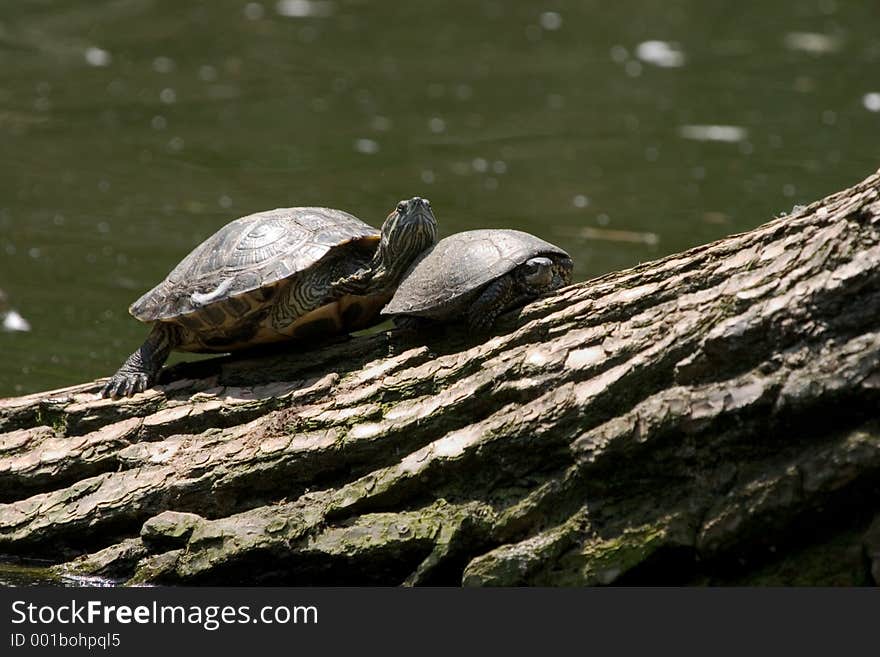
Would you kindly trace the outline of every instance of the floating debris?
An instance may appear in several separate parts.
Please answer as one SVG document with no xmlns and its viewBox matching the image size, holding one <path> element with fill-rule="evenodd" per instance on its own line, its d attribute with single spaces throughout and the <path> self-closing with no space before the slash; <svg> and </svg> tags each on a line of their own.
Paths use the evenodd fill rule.
<svg viewBox="0 0 880 657">
<path fill-rule="evenodd" d="M 748 135 L 748 131 L 744 127 L 729 125 L 684 125 L 679 128 L 679 133 L 683 138 L 701 141 L 712 141 L 734 143 L 744 141 Z"/>
<path fill-rule="evenodd" d="M 316 17 L 325 17 L 333 14 L 333 3 L 326 0 L 279 0 L 276 5 L 276 12 L 282 16 L 295 18 Z"/>
<path fill-rule="evenodd" d="M 379 143 L 374 140 L 366 138 L 360 138 L 355 141 L 354 148 L 357 152 L 365 154 L 376 154 L 380 149 Z"/>
<path fill-rule="evenodd" d="M 876 92 L 872 92 L 864 95 L 862 99 L 863 106 L 869 111 L 874 112 L 880 112 L 880 93 Z"/>
<path fill-rule="evenodd" d="M 629 58 L 629 53 L 627 49 L 623 46 L 618 44 L 611 47 L 609 53 L 611 58 L 615 63 L 622 64 L 626 62 Z"/>
<path fill-rule="evenodd" d="M 166 56 L 158 56 L 153 60 L 152 67 L 155 72 L 164 74 L 172 72 L 175 68 L 175 64 L 174 60 Z"/>
<path fill-rule="evenodd" d="M 442 118 L 438 117 L 432 117 L 429 122 L 429 128 L 432 133 L 438 134 L 442 133 L 446 131 L 446 123 Z"/>
<path fill-rule="evenodd" d="M 3 330 L 11 332 L 26 332 L 31 330 L 31 326 L 28 321 L 21 316 L 17 311 L 9 306 L 8 299 L 4 291 L 0 289 L 0 324 Z"/>
<path fill-rule="evenodd" d="M 718 211 L 705 211 L 702 216 L 703 221 L 709 224 L 718 225 L 728 224 L 730 221 L 730 217 L 726 213 Z"/>
<path fill-rule="evenodd" d="M 264 8 L 259 2 L 251 2 L 244 6 L 243 13 L 247 19 L 255 21 L 261 19 L 264 15 Z"/>
<path fill-rule="evenodd" d="M 650 40 L 641 43 L 637 46 L 635 54 L 638 59 L 656 66 L 666 68 L 675 68 L 684 66 L 685 62 L 685 54 L 680 48 L 678 44 L 657 40 Z"/>
<path fill-rule="evenodd" d="M 7 312 L 3 318 L 3 328 L 7 331 L 13 331 L 26 332 L 31 330 L 31 327 L 28 321 L 21 316 L 18 312 L 12 309 Z"/>
<path fill-rule="evenodd" d="M 659 242 L 659 235 L 652 232 L 634 231 L 622 229 L 611 229 L 591 227 L 582 227 L 571 232 L 577 236 L 585 239 L 615 242 L 647 245 L 648 246 L 656 246 Z"/>
<path fill-rule="evenodd" d="M 624 66 L 624 70 L 627 75 L 631 77 L 637 77 L 641 74 L 642 70 L 642 66 L 640 62 L 635 60 L 629 60 Z"/>
<path fill-rule="evenodd" d="M 217 79 L 218 75 L 217 69 L 214 66 L 207 64 L 200 66 L 198 74 L 200 79 L 208 82 L 213 81 Z"/>
<path fill-rule="evenodd" d="M 539 21 L 541 26 L 544 30 L 551 31 L 559 30 L 562 25 L 562 18 L 559 13 L 551 11 L 541 13 Z"/>
<path fill-rule="evenodd" d="M 785 34 L 784 43 L 786 47 L 792 50 L 806 52 L 813 54 L 827 54 L 839 50 L 841 44 L 838 39 L 821 33 L 795 32 Z"/>
<path fill-rule="evenodd" d="M 90 47 L 85 50 L 84 55 L 85 61 L 90 65 L 96 67 L 105 67 L 111 64 L 112 58 L 111 54 L 107 51 L 97 47 Z"/>
</svg>

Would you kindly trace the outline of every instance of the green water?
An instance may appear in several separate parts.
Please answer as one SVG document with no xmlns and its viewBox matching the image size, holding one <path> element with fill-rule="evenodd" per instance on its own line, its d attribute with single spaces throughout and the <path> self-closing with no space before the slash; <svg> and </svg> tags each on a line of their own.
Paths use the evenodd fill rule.
<svg viewBox="0 0 880 657">
<path fill-rule="evenodd" d="M 372 2 L 358 0 L 264 2 L 155 0 L 7 0 L 0 5 L 0 286 L 33 328 L 27 333 L 0 333 L 0 397 L 51 388 L 111 374 L 146 333 L 126 312 L 128 304 L 156 283 L 197 243 L 236 216 L 280 206 L 329 204 L 377 225 L 401 197 L 430 197 L 444 235 L 474 227 L 513 227 L 536 233 L 571 252 L 578 281 L 744 230 L 861 179 L 880 166 L 880 18 L 875 2 L 817 0 L 790 2 L 695 0 Z"/>
</svg>

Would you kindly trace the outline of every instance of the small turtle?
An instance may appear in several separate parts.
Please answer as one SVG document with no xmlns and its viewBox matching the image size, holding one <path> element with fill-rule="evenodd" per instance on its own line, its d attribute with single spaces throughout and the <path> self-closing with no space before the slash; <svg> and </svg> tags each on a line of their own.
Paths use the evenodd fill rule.
<svg viewBox="0 0 880 657">
<path fill-rule="evenodd" d="M 465 315 L 471 329 L 477 331 L 488 330 L 499 314 L 570 282 L 573 262 L 565 251 L 526 232 L 506 229 L 483 229 L 457 233 L 443 239 L 419 257 L 404 277 L 392 299 L 382 310 L 382 314 L 394 316 L 396 325 L 416 327 L 422 320 L 451 320 Z"/>
<path fill-rule="evenodd" d="M 401 202 L 383 223 L 381 231 L 340 210 L 315 207 L 286 208 L 257 213 L 234 220 L 199 245 L 176 266 L 163 281 L 132 304 L 128 311 L 137 319 L 153 326 L 144 344 L 132 354 L 101 390 L 101 397 L 129 396 L 152 386 L 171 350 L 198 352 L 223 352 L 294 338 L 310 338 L 365 327 L 377 317 L 381 306 L 389 300 L 404 271 L 420 253 L 436 242 L 437 225 L 428 200 L 417 197 Z"/>
</svg>

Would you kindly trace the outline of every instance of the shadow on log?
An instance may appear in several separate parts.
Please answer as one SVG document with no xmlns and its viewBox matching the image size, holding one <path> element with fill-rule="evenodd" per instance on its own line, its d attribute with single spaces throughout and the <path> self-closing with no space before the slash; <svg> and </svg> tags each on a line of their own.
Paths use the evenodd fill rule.
<svg viewBox="0 0 880 657">
<path fill-rule="evenodd" d="M 351 339 L 309 351 L 279 351 L 206 361 L 166 370 L 165 384 L 126 400 L 97 400 L 100 382 L 0 402 L 0 552 L 21 557 L 49 557 L 57 574 L 104 575 L 131 583 L 576 585 L 605 584 L 866 584 L 880 581 L 880 180 L 877 174 L 856 186 L 743 234 L 567 288 L 504 317 L 495 336 L 480 342 L 451 327 L 406 339 L 392 332 Z"/>
</svg>

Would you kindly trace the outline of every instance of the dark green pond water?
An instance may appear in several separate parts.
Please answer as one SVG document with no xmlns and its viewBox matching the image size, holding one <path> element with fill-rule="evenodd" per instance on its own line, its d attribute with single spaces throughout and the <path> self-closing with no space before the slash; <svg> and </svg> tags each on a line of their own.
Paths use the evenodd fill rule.
<svg viewBox="0 0 880 657">
<path fill-rule="evenodd" d="M 327 205 L 344 209 L 377 226 L 400 197 L 429 196 L 444 234 L 480 226 L 524 228 L 570 251 L 578 281 L 741 231 L 863 178 L 880 165 L 880 9 L 875 2 L 669 0 L 610 2 L 463 0 L 436 2 L 165 0 L 8 0 L 0 5 L 0 286 L 33 328 L 28 332 L 0 332 L 0 397 L 51 388 L 110 374 L 146 335 L 143 327 L 126 313 L 128 304 L 156 283 L 194 246 L 230 219 L 259 210 L 291 205 Z"/>
</svg>

